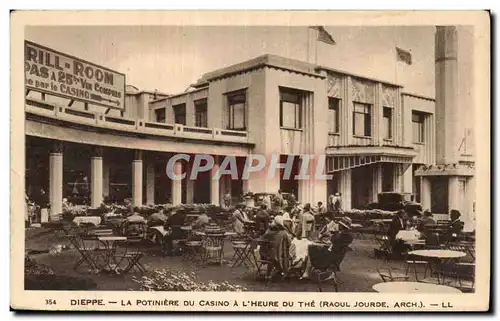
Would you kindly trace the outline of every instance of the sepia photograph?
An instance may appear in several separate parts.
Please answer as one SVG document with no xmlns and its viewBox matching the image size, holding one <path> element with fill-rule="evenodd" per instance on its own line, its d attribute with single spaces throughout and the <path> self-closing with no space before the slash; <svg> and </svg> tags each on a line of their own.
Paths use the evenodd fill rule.
<svg viewBox="0 0 500 321">
<path fill-rule="evenodd" d="M 11 184 L 12 197 L 24 201 L 11 209 L 13 246 L 19 247 L 11 264 L 21 291 L 41 298 L 32 304 L 42 309 L 163 310 L 290 310 L 313 308 L 319 311 L 408 310 L 472 310 L 489 305 L 490 247 L 489 174 L 489 95 L 477 87 L 489 87 L 489 15 L 485 12 L 468 12 L 462 23 L 457 14 L 440 12 L 426 20 L 415 14 L 394 23 L 353 23 L 348 14 L 337 12 L 346 23 L 308 15 L 297 24 L 260 19 L 256 24 L 229 21 L 210 19 L 205 23 L 155 23 L 142 13 L 127 13 L 137 19 L 103 24 L 102 20 L 79 22 L 78 17 L 91 17 L 98 13 L 72 12 L 74 19 L 67 24 L 46 22 L 48 13 L 39 12 L 35 23 L 18 11 L 21 24 L 15 36 L 19 69 L 12 69 L 19 118 L 13 117 L 12 158 L 21 174 Z M 481 295 L 481 303 L 465 302 L 468 295 Z M 362 293 L 366 296 L 347 297 L 348 293 Z M 209 13 L 198 12 L 199 17 L 210 17 Z"/>
</svg>

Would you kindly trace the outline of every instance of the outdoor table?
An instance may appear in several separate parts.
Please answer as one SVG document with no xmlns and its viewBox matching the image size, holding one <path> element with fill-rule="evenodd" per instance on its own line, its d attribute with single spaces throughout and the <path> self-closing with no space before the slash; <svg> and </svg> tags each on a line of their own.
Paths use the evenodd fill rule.
<svg viewBox="0 0 500 321">
<path fill-rule="evenodd" d="M 445 263 L 451 262 L 465 256 L 466 253 L 459 251 L 447 250 L 434 249 L 430 250 L 417 250 L 408 252 L 408 255 L 411 255 L 425 257 L 431 259 L 430 261 L 434 264 L 437 269 L 433 270 L 437 272 L 437 279 L 438 283 L 444 282 L 444 274 L 442 280 L 440 277 L 442 274 L 442 268 Z"/>
<path fill-rule="evenodd" d="M 374 290 L 380 293 L 463 293 L 458 289 L 448 286 L 434 284 L 419 282 L 413 282 L 398 281 L 394 282 L 386 282 L 375 284 L 373 287 Z"/>
<path fill-rule="evenodd" d="M 92 224 L 96 226 L 98 226 L 101 222 L 101 217 L 97 216 L 77 216 L 73 219 L 73 223 L 74 223 L 78 226 L 83 223 Z"/>
<path fill-rule="evenodd" d="M 101 236 L 96 239 L 101 242 L 104 246 L 105 263 L 106 265 L 104 269 L 108 268 L 110 272 L 111 271 L 116 272 L 119 264 L 116 262 L 115 257 L 117 246 L 120 242 L 125 242 L 127 239 L 127 237 L 121 236 Z"/>
</svg>

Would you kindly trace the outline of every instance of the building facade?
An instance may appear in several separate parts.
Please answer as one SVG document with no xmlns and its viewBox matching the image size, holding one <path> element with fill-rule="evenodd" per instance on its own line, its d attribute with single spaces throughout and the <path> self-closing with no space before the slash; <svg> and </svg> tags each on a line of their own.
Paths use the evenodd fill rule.
<svg viewBox="0 0 500 321">
<path fill-rule="evenodd" d="M 344 208 L 362 208 L 377 198 L 377 194 L 384 191 L 410 192 L 428 209 L 432 203 L 427 180 L 417 171 L 436 163 L 436 112 L 434 99 L 403 91 L 402 86 L 308 63 L 271 55 L 264 55 L 248 61 L 205 74 L 188 92 L 172 95 L 140 91 L 128 85 L 125 111 L 113 114 L 101 108 L 91 109 L 83 104 L 68 104 L 33 91 L 26 96 L 26 178 L 27 194 L 49 204 L 53 215 L 61 212 L 63 198 L 88 199 L 90 206 L 98 206 L 106 198 L 118 201 L 131 196 L 134 205 L 149 203 L 220 203 L 223 195 L 229 193 L 235 198 L 249 191 L 274 193 L 280 190 L 295 194 L 300 202 L 325 202 L 329 194 L 341 192 Z M 242 172 L 247 156 L 254 154 L 263 155 L 270 161 L 273 155 L 279 155 L 280 162 L 293 164 L 290 178 L 285 177 L 283 169 L 277 168 L 275 178 L 269 178 L 267 171 L 251 174 L 247 181 L 227 174 L 213 180 L 210 172 L 202 174 L 195 180 L 172 181 L 166 175 L 165 168 L 169 159 L 178 153 L 214 155 L 215 170 L 230 156 L 235 156 L 238 173 Z M 309 166 L 310 180 L 294 179 L 301 167 L 301 158 L 303 154 L 316 155 Z M 333 178 L 326 180 L 314 178 L 314 171 L 318 161 Z M 190 173 L 193 162 L 175 161 L 174 170 Z"/>
</svg>

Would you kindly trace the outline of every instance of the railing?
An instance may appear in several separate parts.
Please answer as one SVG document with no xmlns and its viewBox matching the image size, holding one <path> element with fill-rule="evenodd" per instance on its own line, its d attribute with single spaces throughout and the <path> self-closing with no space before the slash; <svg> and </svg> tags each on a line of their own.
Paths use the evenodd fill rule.
<svg viewBox="0 0 500 321">
<path fill-rule="evenodd" d="M 79 124 L 143 134 L 149 134 L 154 136 L 179 137 L 189 139 L 195 139 L 236 143 L 248 143 L 248 133 L 243 131 L 236 131 L 224 129 L 212 128 L 205 128 L 175 124 L 160 123 L 110 116 L 105 115 L 101 113 L 74 109 L 37 99 L 31 98 L 26 99 L 26 112 L 59 120 L 74 122 Z"/>
</svg>

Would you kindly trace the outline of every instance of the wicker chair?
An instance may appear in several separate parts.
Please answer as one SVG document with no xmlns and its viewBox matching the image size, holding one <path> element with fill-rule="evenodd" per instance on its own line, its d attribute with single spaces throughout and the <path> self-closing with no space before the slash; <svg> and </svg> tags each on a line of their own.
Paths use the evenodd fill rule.
<svg viewBox="0 0 500 321">
<path fill-rule="evenodd" d="M 352 248 L 348 247 L 343 248 L 340 252 L 330 252 L 328 246 L 320 246 L 312 244 L 308 248 L 308 255 L 312 266 L 312 270 L 311 272 L 317 275 L 318 290 L 322 293 L 322 284 L 326 281 L 332 281 L 336 292 L 338 292 L 337 272 L 339 272 L 341 264 L 347 252 L 352 251 Z"/>
</svg>

